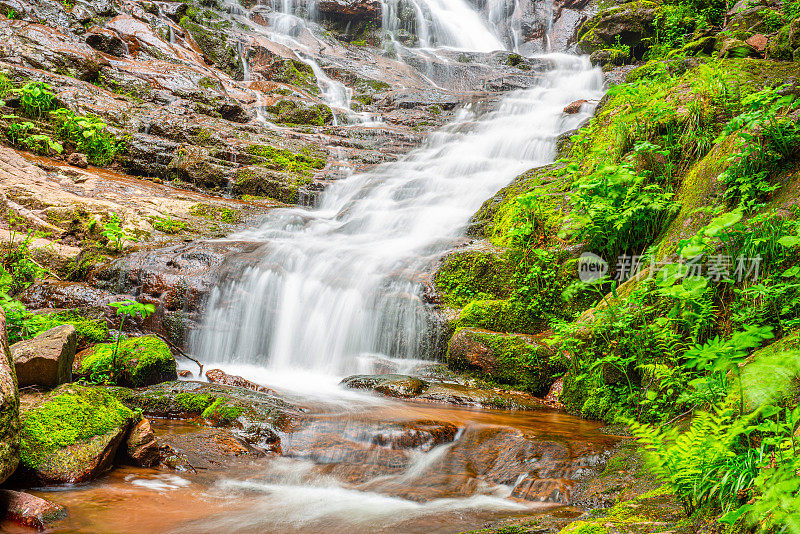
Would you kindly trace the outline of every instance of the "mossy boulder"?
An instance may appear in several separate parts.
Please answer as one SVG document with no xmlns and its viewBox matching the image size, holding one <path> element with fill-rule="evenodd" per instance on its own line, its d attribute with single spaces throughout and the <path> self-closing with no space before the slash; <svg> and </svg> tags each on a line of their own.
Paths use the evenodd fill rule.
<svg viewBox="0 0 800 534">
<path fill-rule="evenodd" d="M 458 307 L 464 306 L 473 300 L 504 299 L 509 297 L 513 289 L 511 278 L 513 274 L 513 266 L 502 254 L 502 250 L 470 250 L 456 251 L 445 257 L 437 271 L 434 278 L 437 289 L 442 295 L 445 304 Z"/>
<path fill-rule="evenodd" d="M 318 94 L 319 90 L 316 77 L 311 66 L 298 60 L 283 58 L 279 58 L 274 60 L 270 63 L 269 78 L 273 81 L 295 86 L 313 94 Z"/>
<path fill-rule="evenodd" d="M 506 334 L 473 328 L 460 328 L 453 336 L 448 345 L 447 360 L 448 366 L 457 371 L 468 372 L 482 379 L 495 383 L 505 385 L 540 396 L 545 395 L 554 381 L 566 370 L 562 364 L 555 361 L 552 351 L 547 345 L 531 336 L 518 334 Z"/>
<path fill-rule="evenodd" d="M 7 338 L 5 313 L 0 307 L 0 485 L 16 470 L 19 459 L 19 398 L 14 365 Z"/>
<path fill-rule="evenodd" d="M 734 38 L 726 38 L 717 43 L 719 50 L 718 54 L 720 58 L 736 58 L 759 57 L 760 53 L 752 46 L 746 42 L 742 40 Z"/>
<path fill-rule="evenodd" d="M 465 306 L 453 324 L 455 328 L 468 327 L 474 327 L 497 332 L 507 332 L 535 334 L 541 331 L 547 322 L 541 318 L 531 316 L 525 306 L 519 303 L 508 300 L 481 300 L 472 302 Z"/>
<path fill-rule="evenodd" d="M 134 387 L 142 387 L 177 379 L 176 363 L 168 346 L 160 338 L 153 336 L 141 336 L 121 340 L 118 345 L 114 343 L 98 344 L 84 351 L 80 355 L 79 362 L 76 366 L 81 376 L 105 379 L 119 385 Z M 114 353 L 116 349 L 116 363 L 122 369 L 115 376 L 112 372 L 114 365 Z"/>
<path fill-rule="evenodd" d="M 60 387 L 29 405 L 23 411 L 22 416 L 20 460 L 24 475 L 41 483 L 76 483 L 91 480 L 110 468 L 118 447 L 132 422 L 137 418 L 136 414 L 103 389 L 68 384 Z"/>
<path fill-rule="evenodd" d="M 485 237 L 497 245 L 507 245 L 509 240 L 509 232 L 523 208 L 516 198 L 522 195 L 529 194 L 536 197 L 541 221 L 539 225 L 543 231 L 556 228 L 560 226 L 569 205 L 567 194 L 571 186 L 571 179 L 562 172 L 563 164 L 553 164 L 532 169 L 515 178 L 513 182 L 499 191 L 495 196 L 485 202 L 472 218 L 468 230 L 468 235 Z"/>
<path fill-rule="evenodd" d="M 646 0 L 640 0 L 615 6 L 601 11 L 586 21 L 578 30 L 578 50 L 586 54 L 605 49 L 618 49 L 619 45 L 630 47 L 630 59 L 640 59 L 648 48 L 647 41 L 655 36 L 656 28 L 656 22 L 661 12 L 661 7 L 657 3 Z"/>
</svg>

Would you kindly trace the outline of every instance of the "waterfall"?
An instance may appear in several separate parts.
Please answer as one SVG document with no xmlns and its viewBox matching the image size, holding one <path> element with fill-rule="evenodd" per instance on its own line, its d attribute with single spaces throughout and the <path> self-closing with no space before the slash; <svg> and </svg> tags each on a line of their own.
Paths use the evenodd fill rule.
<svg viewBox="0 0 800 534">
<path fill-rule="evenodd" d="M 262 226 L 234 237 L 264 243 L 262 260 L 211 292 L 203 325 L 194 338 L 194 351 L 203 362 L 222 364 L 246 364 L 278 369 L 295 369 L 340 375 L 358 370 L 359 362 L 368 357 L 425 358 L 431 335 L 419 277 L 461 236 L 469 219 L 482 202 L 527 169 L 553 161 L 557 135 L 576 126 L 587 114 L 563 116 L 563 106 L 580 98 L 600 98 L 601 74 L 583 58 L 554 54 L 545 56 L 551 66 L 538 87 L 508 94 L 494 110 L 480 115 L 465 107 L 452 124 L 431 135 L 423 145 L 396 162 L 387 163 L 335 183 L 324 192 L 319 207 L 311 211 L 298 208 L 275 210 Z"/>
</svg>

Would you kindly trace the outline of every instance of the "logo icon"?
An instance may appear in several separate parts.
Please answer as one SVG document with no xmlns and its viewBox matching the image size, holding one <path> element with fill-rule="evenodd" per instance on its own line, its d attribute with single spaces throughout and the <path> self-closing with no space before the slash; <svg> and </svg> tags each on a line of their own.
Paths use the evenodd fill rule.
<svg viewBox="0 0 800 534">
<path fill-rule="evenodd" d="M 580 280 L 584 282 L 590 282 L 601 278 L 607 275 L 609 271 L 609 264 L 599 256 L 589 252 L 585 252 L 578 258 L 578 275 Z"/>
</svg>

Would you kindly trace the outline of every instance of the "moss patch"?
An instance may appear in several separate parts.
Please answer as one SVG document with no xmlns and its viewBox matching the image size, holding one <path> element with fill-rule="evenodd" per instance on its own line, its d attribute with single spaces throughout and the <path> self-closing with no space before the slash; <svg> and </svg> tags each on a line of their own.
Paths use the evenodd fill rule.
<svg viewBox="0 0 800 534">
<path fill-rule="evenodd" d="M 112 372 L 114 352 L 116 343 L 109 343 L 95 345 L 83 359 L 79 371 L 85 376 L 118 384 L 139 387 L 176 379 L 176 363 L 168 346 L 161 340 L 154 336 L 141 336 L 120 341 L 117 351 L 117 362 L 122 368 L 122 372 L 115 377 Z"/>
<path fill-rule="evenodd" d="M 27 467 L 35 469 L 57 450 L 97 436 L 103 435 L 125 425 L 134 418 L 135 413 L 122 404 L 113 396 L 101 389 L 84 387 L 70 384 L 57 389 L 49 394 L 35 407 L 23 414 L 21 434 L 21 462 Z"/>
<path fill-rule="evenodd" d="M 258 158 L 258 164 L 269 169 L 280 171 L 296 173 L 307 173 L 318 169 L 322 169 L 325 165 L 325 160 L 307 153 L 295 153 L 286 149 L 282 149 L 267 145 L 249 145 L 246 150 L 247 153 Z"/>
<path fill-rule="evenodd" d="M 461 307 L 474 300 L 504 299 L 509 297 L 511 293 L 511 284 L 512 268 L 504 257 L 494 252 L 474 251 L 458 251 L 446 257 L 435 276 L 435 282 L 438 290 L 442 293 L 445 303 L 451 306 Z"/>
<path fill-rule="evenodd" d="M 541 330 L 544 322 L 541 318 L 531 316 L 523 305 L 506 300 L 484 300 L 480 301 L 473 301 L 463 308 L 456 322 L 455 327 L 476 327 L 498 332 L 536 333 Z"/>
<path fill-rule="evenodd" d="M 192 215 L 228 224 L 234 224 L 242 222 L 242 214 L 232 209 L 210 204 L 200 203 L 190 207 L 189 211 Z"/>
</svg>

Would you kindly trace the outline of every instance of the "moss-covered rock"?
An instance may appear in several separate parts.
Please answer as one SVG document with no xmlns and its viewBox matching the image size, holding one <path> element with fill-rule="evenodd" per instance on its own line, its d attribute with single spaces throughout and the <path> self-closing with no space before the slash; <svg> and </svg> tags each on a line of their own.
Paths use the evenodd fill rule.
<svg viewBox="0 0 800 534">
<path fill-rule="evenodd" d="M 274 114 L 277 122 L 282 124 L 322 126 L 331 122 L 333 118 L 333 114 L 331 110 L 328 106 L 321 104 L 308 104 L 308 102 L 289 99 L 282 99 L 275 104 L 264 108 L 270 113 Z"/>
<path fill-rule="evenodd" d="M 172 178 L 191 183 L 204 188 L 212 190 L 226 189 L 229 183 L 228 176 L 231 172 L 229 168 L 223 165 L 221 161 L 212 157 L 208 149 L 194 145 L 184 145 L 176 150 L 167 168 L 169 173 Z"/>
<path fill-rule="evenodd" d="M 566 370 L 562 364 L 555 361 L 551 349 L 531 336 L 516 334 L 505 334 L 472 328 L 460 328 L 453 336 L 448 344 L 447 361 L 449 366 L 456 370 L 469 372 L 482 379 L 508 386 L 540 396 L 545 395 L 554 381 Z"/>
<path fill-rule="evenodd" d="M 26 475 L 44 483 L 73 483 L 87 481 L 99 475 L 111 466 L 115 453 L 129 426 L 136 417 L 135 413 L 120 403 L 117 399 L 101 388 L 91 388 L 70 384 L 62 386 L 25 408 L 22 414 L 21 443 L 20 461 Z"/>
<path fill-rule="evenodd" d="M 734 38 L 726 38 L 718 43 L 719 53 L 718 52 L 720 58 L 736 58 L 759 57 L 760 53 L 752 46 L 746 42 L 742 40 Z"/>
<path fill-rule="evenodd" d="M 289 204 L 297 204 L 301 197 L 301 189 L 311 182 L 310 178 L 288 173 L 282 173 L 254 166 L 249 166 L 239 169 L 234 176 L 233 193 L 238 196 L 265 197 Z"/>
<path fill-rule="evenodd" d="M 540 226 L 543 234 L 560 226 L 569 204 L 567 196 L 571 186 L 571 179 L 563 173 L 563 164 L 554 164 L 532 169 L 515 178 L 513 182 L 499 191 L 495 196 L 485 202 L 471 220 L 468 231 L 470 235 L 487 237 L 496 245 L 507 245 L 509 240 L 509 231 L 519 216 L 523 208 L 517 200 L 519 196 L 528 194 L 535 197 L 541 222 Z"/>
<path fill-rule="evenodd" d="M 319 93 L 319 89 L 316 77 L 311 66 L 298 60 L 280 58 L 270 62 L 270 79 L 277 82 L 295 86 L 313 94 Z"/>
<path fill-rule="evenodd" d="M 445 257 L 435 275 L 435 281 L 437 288 L 441 293 L 445 304 L 452 306 L 461 307 L 474 300 L 502 299 L 509 298 L 512 291 L 511 278 L 513 274 L 513 267 L 500 250 L 465 250 L 454 252 Z"/>
<path fill-rule="evenodd" d="M 524 305 L 508 300 L 482 300 L 471 302 L 465 306 L 454 323 L 455 328 L 466 327 L 475 327 L 497 332 L 509 332 L 534 334 L 540 332 L 547 323 L 541 318 L 531 316 Z"/>
<path fill-rule="evenodd" d="M 16 470 L 19 460 L 19 399 L 14 365 L 7 338 L 5 312 L 0 308 L 0 485 Z"/>
<path fill-rule="evenodd" d="M 614 49 L 618 50 L 622 47 L 628 47 L 630 51 L 630 58 L 640 59 L 648 48 L 647 41 L 655 36 L 656 24 L 661 8 L 657 3 L 646 0 L 640 0 L 611 7 L 601 11 L 586 21 L 578 30 L 578 49 L 582 52 L 587 54 L 604 49 Z"/>
<path fill-rule="evenodd" d="M 118 345 L 114 343 L 98 344 L 81 353 L 78 366 L 79 372 L 82 376 L 104 379 L 122 386 L 141 387 L 177 379 L 176 363 L 168 346 L 160 339 L 154 335 L 122 339 Z M 116 349 L 116 365 L 120 368 L 120 372 L 114 373 L 114 355 Z"/>
</svg>

